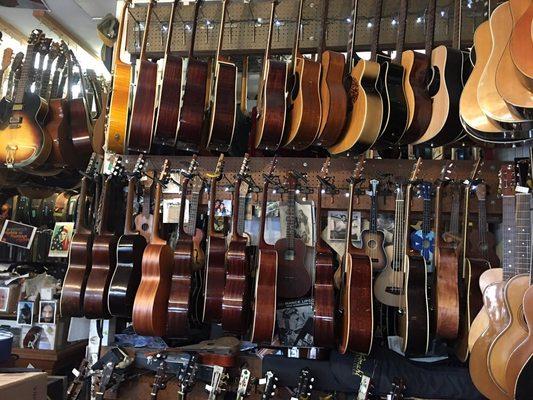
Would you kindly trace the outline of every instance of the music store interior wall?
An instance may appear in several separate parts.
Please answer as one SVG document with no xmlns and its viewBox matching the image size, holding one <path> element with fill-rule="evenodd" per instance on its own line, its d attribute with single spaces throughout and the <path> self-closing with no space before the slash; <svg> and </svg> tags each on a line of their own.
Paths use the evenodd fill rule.
<svg viewBox="0 0 533 400">
<path fill-rule="evenodd" d="M 533 0 L 120 0 L 0 0 L 0 399 L 144 399 L 359 399 L 533 399 L 533 199 Z"/>
</svg>

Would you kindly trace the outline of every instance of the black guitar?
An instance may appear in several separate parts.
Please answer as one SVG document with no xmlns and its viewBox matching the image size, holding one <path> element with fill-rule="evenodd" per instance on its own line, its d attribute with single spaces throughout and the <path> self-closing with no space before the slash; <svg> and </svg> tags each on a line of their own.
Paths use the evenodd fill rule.
<svg viewBox="0 0 533 400">
<path fill-rule="evenodd" d="M 170 374 L 166 371 L 168 370 L 166 361 L 164 359 L 165 357 L 159 354 L 155 357 L 161 361 L 157 369 L 156 374 L 153 381 L 150 394 L 150 400 L 156 400 L 158 392 L 162 390 L 166 389 L 168 381 L 172 378 L 172 374 Z"/>
<path fill-rule="evenodd" d="M 315 379 L 311 374 L 310 368 L 305 368 L 301 369 L 298 381 L 298 385 L 294 393 L 290 399 L 293 400 L 306 400 L 310 399 L 312 392 Z"/>
<path fill-rule="evenodd" d="M 259 384 L 264 386 L 261 395 L 261 400 L 269 400 L 275 396 L 277 390 L 278 380 L 277 376 L 271 371 L 267 371 L 264 376 L 264 377 L 259 380 Z"/>
<path fill-rule="evenodd" d="M 178 387 L 177 400 L 185 400 L 186 396 L 192 389 L 195 383 L 198 370 L 198 357 L 192 354 L 186 367 L 181 369 L 177 377 L 179 382 Z"/>
<path fill-rule="evenodd" d="M 83 387 L 88 374 L 90 370 L 87 359 L 83 359 L 79 366 L 77 371 L 78 373 L 67 389 L 66 400 L 77 400 Z"/>
</svg>

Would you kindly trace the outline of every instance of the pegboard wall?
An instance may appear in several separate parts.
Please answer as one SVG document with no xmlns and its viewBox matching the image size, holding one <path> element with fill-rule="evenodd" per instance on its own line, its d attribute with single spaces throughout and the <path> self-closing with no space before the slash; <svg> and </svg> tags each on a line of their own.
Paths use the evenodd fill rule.
<svg viewBox="0 0 533 400">
<path fill-rule="evenodd" d="M 271 4 L 269 0 L 234 0 L 229 3 L 223 45 L 223 54 L 263 54 L 267 39 Z M 202 55 L 214 54 L 217 44 L 222 5 L 221 0 L 204 1 L 200 9 L 195 47 L 195 53 Z M 352 14 L 352 0 L 330 0 L 326 36 L 327 48 L 339 51 L 346 51 L 351 26 L 350 21 Z M 299 0 L 281 0 L 276 10 L 275 28 L 273 34 L 272 52 L 276 54 L 290 54 L 293 44 Z M 301 38 L 301 52 L 306 53 L 315 53 L 319 42 L 319 32 L 322 16 L 322 0 L 306 0 L 304 4 Z M 164 51 L 171 7 L 170 3 L 162 3 L 155 6 L 149 30 L 147 49 L 149 57 L 160 57 Z M 174 54 L 186 55 L 189 47 L 194 9 L 194 2 L 179 5 L 175 19 L 172 41 L 172 50 Z M 405 49 L 414 48 L 424 48 L 425 14 L 428 0 L 410 0 L 409 5 Z M 462 0 L 462 47 L 471 45 L 474 30 L 486 17 L 486 6 L 483 0 Z M 380 33 L 380 50 L 394 50 L 398 25 L 399 0 L 384 0 Z M 129 9 L 126 49 L 133 55 L 139 55 L 146 16 L 146 4 L 137 1 L 135 5 Z M 369 51 L 376 3 L 372 0 L 360 0 L 357 23 L 356 44 L 358 51 Z M 435 44 L 451 44 L 453 27 L 454 0 L 437 0 L 435 35 Z"/>
</svg>

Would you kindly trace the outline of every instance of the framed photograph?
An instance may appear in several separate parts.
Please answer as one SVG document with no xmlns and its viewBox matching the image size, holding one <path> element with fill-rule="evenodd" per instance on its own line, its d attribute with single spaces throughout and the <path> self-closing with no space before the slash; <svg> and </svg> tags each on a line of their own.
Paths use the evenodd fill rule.
<svg viewBox="0 0 533 400">
<path fill-rule="evenodd" d="M 214 206 L 215 208 L 214 212 L 216 217 L 228 217 L 232 215 L 232 204 L 231 200 L 223 200 L 217 199 Z"/>
<path fill-rule="evenodd" d="M 6 220 L 0 233 L 0 242 L 3 242 L 7 244 L 27 249 L 30 249 L 37 230 L 37 228 L 33 226 L 24 224 L 14 221 L 10 220 Z"/>
<path fill-rule="evenodd" d="M 314 216 L 312 204 L 310 203 L 298 203 L 297 201 L 295 209 L 295 224 L 294 229 L 295 237 L 302 240 L 307 246 L 313 246 L 314 240 L 313 216 Z M 287 205 L 280 205 L 279 209 L 281 228 L 281 237 L 287 237 Z"/>
<path fill-rule="evenodd" d="M 39 324 L 55 324 L 56 320 L 57 301 L 40 301 L 39 308 Z"/>
<path fill-rule="evenodd" d="M 56 222 L 54 228 L 51 239 L 49 253 L 49 257 L 67 257 L 69 251 L 71 240 L 73 235 L 74 227 L 74 222 Z"/>
<path fill-rule="evenodd" d="M 327 241 L 342 241 L 346 239 L 347 225 L 347 211 L 328 211 L 328 220 Z M 355 210 L 352 215 L 352 241 L 360 241 L 361 231 L 361 213 Z"/>
<path fill-rule="evenodd" d="M 0 312 L 7 312 L 9 303 L 10 288 L 8 287 L 0 287 Z"/>
<path fill-rule="evenodd" d="M 28 301 L 19 301 L 17 311 L 17 323 L 20 325 L 33 325 L 34 306 L 34 302 Z"/>
</svg>

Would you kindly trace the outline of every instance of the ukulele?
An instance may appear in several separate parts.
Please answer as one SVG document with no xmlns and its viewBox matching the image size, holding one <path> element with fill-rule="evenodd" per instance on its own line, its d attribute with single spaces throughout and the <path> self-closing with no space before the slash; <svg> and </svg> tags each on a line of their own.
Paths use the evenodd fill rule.
<svg viewBox="0 0 533 400">
<path fill-rule="evenodd" d="M 113 165 L 112 172 L 106 179 L 103 185 L 99 207 L 98 211 L 96 233 L 94 237 L 92 245 L 91 268 L 87 281 L 83 303 L 83 312 L 85 317 L 89 319 L 93 319 L 110 318 L 107 299 L 110 282 L 116 267 L 117 259 L 117 246 L 118 238 L 114 232 L 109 229 L 109 215 L 113 206 L 117 204 L 112 202 L 115 197 L 113 184 L 116 179 L 122 175 L 123 168 L 120 156 L 117 156 Z"/>
<path fill-rule="evenodd" d="M 135 84 L 136 89 L 133 97 L 132 104 L 129 128 L 128 143 L 128 151 L 134 151 L 148 153 L 150 152 L 153 135 L 154 115 L 157 85 L 157 63 L 148 60 L 146 54 L 146 50 L 149 34 L 149 30 L 153 6 L 156 4 L 156 0 L 151 0 L 148 4 L 143 38 L 141 46 L 141 50 L 138 62 L 137 77 Z"/>
<path fill-rule="evenodd" d="M 274 158 L 271 164 L 268 174 L 264 174 L 263 194 L 261 206 L 261 214 L 255 276 L 252 325 L 250 341 L 256 343 L 272 343 L 274 335 L 276 316 L 277 286 L 278 258 L 278 253 L 274 246 L 269 244 L 265 240 L 265 229 L 269 187 L 272 180 L 276 164 L 276 158 Z"/>
<path fill-rule="evenodd" d="M 377 201 L 377 192 L 379 181 L 375 179 L 370 181 L 371 210 L 370 208 L 370 228 L 363 231 L 361 235 L 363 248 L 368 256 L 371 257 L 373 269 L 377 270 L 381 270 L 387 266 L 387 256 L 384 247 L 384 235 L 383 231 L 377 229 L 378 206 Z"/>
<path fill-rule="evenodd" d="M 418 252 L 422 255 L 426 263 L 428 269 L 432 270 L 433 268 L 435 245 L 435 234 L 431 229 L 431 219 L 432 209 L 431 205 L 432 201 L 432 192 L 433 188 L 431 183 L 427 182 L 422 182 L 418 188 L 423 201 L 423 220 L 421 229 L 418 229 L 410 234 L 411 249 Z"/>
<path fill-rule="evenodd" d="M 113 72 L 112 87 L 110 95 L 109 109 L 107 115 L 108 120 L 105 141 L 107 150 L 120 154 L 124 154 L 127 131 L 128 119 L 129 116 L 128 111 L 130 104 L 130 84 L 132 73 L 132 66 L 123 62 L 120 58 L 125 29 L 126 31 L 126 18 L 127 12 L 132 0 L 125 0 L 120 18 L 120 24 L 115 49 L 113 56 L 112 68 Z"/>
<path fill-rule="evenodd" d="M 88 277 L 91 270 L 92 262 L 92 254 L 93 232 L 91 227 L 88 223 L 87 218 L 88 212 L 87 208 L 88 194 L 90 182 L 89 176 L 93 176 L 100 168 L 100 159 L 97 155 L 93 155 L 87 167 L 86 174 L 81 180 L 81 186 L 78 207 L 75 232 L 71 240 L 67 271 L 63 282 L 59 304 L 60 311 L 60 315 L 64 317 L 82 317 L 84 314 L 83 309 L 84 295 Z"/>
<path fill-rule="evenodd" d="M 402 239 L 402 244 L 404 252 L 402 265 L 403 277 L 402 281 L 403 285 L 401 292 L 401 301 L 398 318 L 399 331 L 399 335 L 402 339 L 402 350 L 405 354 L 414 355 L 423 355 L 427 353 L 429 344 L 429 314 L 427 288 L 427 268 L 425 259 L 420 255 L 411 254 L 408 249 L 409 227 L 412 192 L 412 188 L 419 173 L 422 162 L 419 158 L 414 165 L 406 190 L 404 228 Z"/>
<path fill-rule="evenodd" d="M 247 191 L 248 186 L 245 181 L 249 173 L 249 155 L 245 154 L 239 173 L 236 175 L 235 180 L 232 203 L 232 232 L 231 239 L 226 252 L 226 267 L 225 286 L 223 291 L 221 320 L 224 331 L 240 334 L 244 334 L 248 328 L 249 316 L 250 290 L 250 273 L 249 268 L 251 259 L 248 244 L 248 238 L 238 230 L 240 210 L 244 208 L 245 204 L 240 204 L 241 200 L 246 200 L 246 192 L 243 199 L 241 196 L 241 187 Z"/>
<path fill-rule="evenodd" d="M 353 21 L 349 44 L 346 69 L 348 91 L 348 115 L 341 139 L 327 150 L 332 154 L 339 154 L 352 151 L 358 154 L 370 149 L 379 136 L 382 120 L 383 106 L 381 96 L 376 87 L 380 67 L 377 62 L 360 59 L 356 51 L 355 38 L 359 0 L 353 0 Z M 375 60 L 379 35 L 380 19 L 375 19 L 373 24 L 371 60 Z M 382 0 L 377 0 L 376 5 L 376 14 L 381 12 Z"/>
<path fill-rule="evenodd" d="M 151 194 L 153 183 L 152 177 L 153 177 L 152 173 L 148 172 L 147 176 L 143 179 L 140 180 L 142 188 L 142 212 L 135 217 L 135 229 L 148 241 L 150 240 L 154 217 L 151 213 Z"/>
<path fill-rule="evenodd" d="M 295 236 L 298 221 L 296 215 L 296 192 L 298 183 L 296 174 L 289 170 L 287 178 L 287 193 L 286 238 L 282 238 L 277 241 L 274 246 L 279 256 L 278 262 L 277 285 L 277 293 L 278 297 L 293 299 L 302 297 L 308 293 L 312 286 L 311 277 L 305 265 L 305 260 L 307 249 L 305 242 L 301 239 Z"/>
<path fill-rule="evenodd" d="M 178 390 L 178 400 L 185 400 L 186 396 L 193 388 L 196 380 L 196 376 L 198 371 L 198 357 L 195 355 L 191 355 L 189 360 L 185 368 L 182 368 L 178 377 L 178 383 L 179 381 Z"/>
<path fill-rule="evenodd" d="M 291 68 L 292 74 L 292 84 L 287 90 L 289 94 L 288 115 L 288 122 L 282 144 L 286 148 L 298 151 L 304 150 L 310 146 L 315 140 L 319 132 L 322 112 L 321 110 L 320 87 L 321 64 L 304 57 L 300 54 L 299 50 L 303 8 L 304 0 L 299 0 L 299 4 L 294 43 L 292 54 Z M 325 26 L 327 16 L 323 15 L 323 23 Z"/>
<path fill-rule="evenodd" d="M 131 319 L 133 305 L 137 289 L 140 283 L 141 275 L 142 256 L 147 243 L 145 238 L 136 230 L 133 227 L 133 215 L 134 199 L 136 192 L 137 185 L 145 167 L 145 160 L 142 154 L 140 155 L 128 180 L 124 233 L 118 240 L 116 253 L 117 255 L 116 267 L 110 282 L 107 299 L 109 313 L 113 316 Z"/>
<path fill-rule="evenodd" d="M 319 182 L 315 212 L 316 216 L 315 219 L 317 226 L 317 238 L 315 260 L 315 279 L 313 289 L 314 310 L 313 321 L 313 335 L 314 345 L 321 347 L 334 347 L 335 343 L 335 300 L 334 271 L 336 266 L 336 262 L 333 251 L 322 238 L 321 234 L 322 230 L 322 196 L 329 191 L 333 195 L 335 190 L 331 182 L 333 178 L 327 174 L 330 164 L 329 156 L 324 163 L 320 174 L 317 178 Z"/>
<path fill-rule="evenodd" d="M 194 155 L 187 170 L 182 172 L 180 212 L 179 213 L 179 226 L 178 239 L 174 251 L 174 265 L 172 273 L 172 280 L 167 313 L 167 325 L 166 336 L 173 337 L 187 334 L 189 330 L 189 316 L 191 285 L 192 262 L 194 251 L 192 236 L 186 232 L 184 223 L 187 192 L 191 180 L 196 173 L 198 164 L 196 155 Z"/>
<path fill-rule="evenodd" d="M 349 194 L 347 230 L 346 237 L 346 247 L 341 266 L 343 274 L 342 278 L 339 311 L 341 318 L 340 330 L 341 334 L 341 341 L 339 347 L 339 353 L 344 354 L 348 351 L 354 351 L 369 354 L 372 346 L 374 321 L 373 308 L 372 277 L 372 260 L 360 249 L 353 246 L 352 242 L 353 226 L 352 228 L 355 188 L 356 184 L 361 181 L 361 176 L 365 161 L 364 156 L 360 156 L 355 169 L 349 181 L 350 185 Z"/>
<path fill-rule="evenodd" d="M 275 11 L 279 1 L 277 0 L 271 0 L 271 7 L 269 27 L 261 76 L 258 92 L 257 105 L 257 120 L 255 134 L 255 148 L 266 150 L 277 150 L 280 145 L 283 138 L 287 109 L 285 90 L 287 86 L 287 79 L 288 75 L 287 64 L 283 61 L 276 60 L 271 57 L 271 49 L 273 30 L 275 19 Z"/>
<path fill-rule="evenodd" d="M 158 104 L 159 104 L 157 114 L 155 121 L 155 128 L 153 138 L 153 143 L 163 145 L 175 147 L 177 130 L 180 115 L 179 110 L 180 110 L 182 66 L 182 58 L 171 55 L 172 36 L 173 32 L 175 15 L 179 0 L 174 0 L 171 9 L 168 26 L 166 33 L 167 39 L 164 60 L 164 68 L 162 74 L 161 91 Z"/>
<path fill-rule="evenodd" d="M 278 383 L 278 379 L 276 375 L 271 371 L 267 371 L 263 378 L 259 379 L 259 385 L 263 385 L 263 389 L 261 395 L 261 400 L 270 400 L 275 396 L 277 388 Z"/>
<path fill-rule="evenodd" d="M 208 174 L 210 181 L 209 208 L 209 223 L 207 243 L 206 247 L 207 251 L 206 264 L 204 293 L 203 322 L 220 321 L 222 313 L 222 303 L 225 281 L 225 261 L 226 245 L 225 238 L 215 232 L 215 208 L 217 183 L 222 177 L 224 165 L 224 157 L 222 153 L 219 157 L 215 170 L 212 174 Z"/>
<path fill-rule="evenodd" d="M 297 388 L 295 389 L 294 394 L 289 398 L 292 400 L 306 400 L 310 399 L 313 390 L 313 386 L 315 382 L 315 378 L 311 374 L 310 368 L 306 367 L 301 370 L 299 375 Z"/>
<path fill-rule="evenodd" d="M 142 259 L 142 268 L 141 283 L 138 288 L 134 303 L 132 318 L 134 329 L 139 335 L 162 336 L 166 333 L 166 319 L 168 303 L 171 287 L 171 278 L 174 262 L 172 249 L 160 235 L 160 206 L 162 198 L 162 186 L 167 179 L 170 166 L 168 160 L 165 160 L 156 186 L 155 195 L 152 233 L 149 244 L 145 248 Z"/>
<path fill-rule="evenodd" d="M 191 39 L 188 57 L 185 85 L 181 108 L 177 134 L 176 148 L 180 150 L 184 150 L 192 152 L 199 152 L 201 144 L 201 135 L 198 133 L 203 131 L 203 125 L 206 95 L 208 86 L 207 81 L 210 75 L 207 63 L 195 57 L 194 52 L 195 39 L 197 31 L 198 13 L 203 0 L 195 0 L 194 17 L 191 32 Z"/>
</svg>

